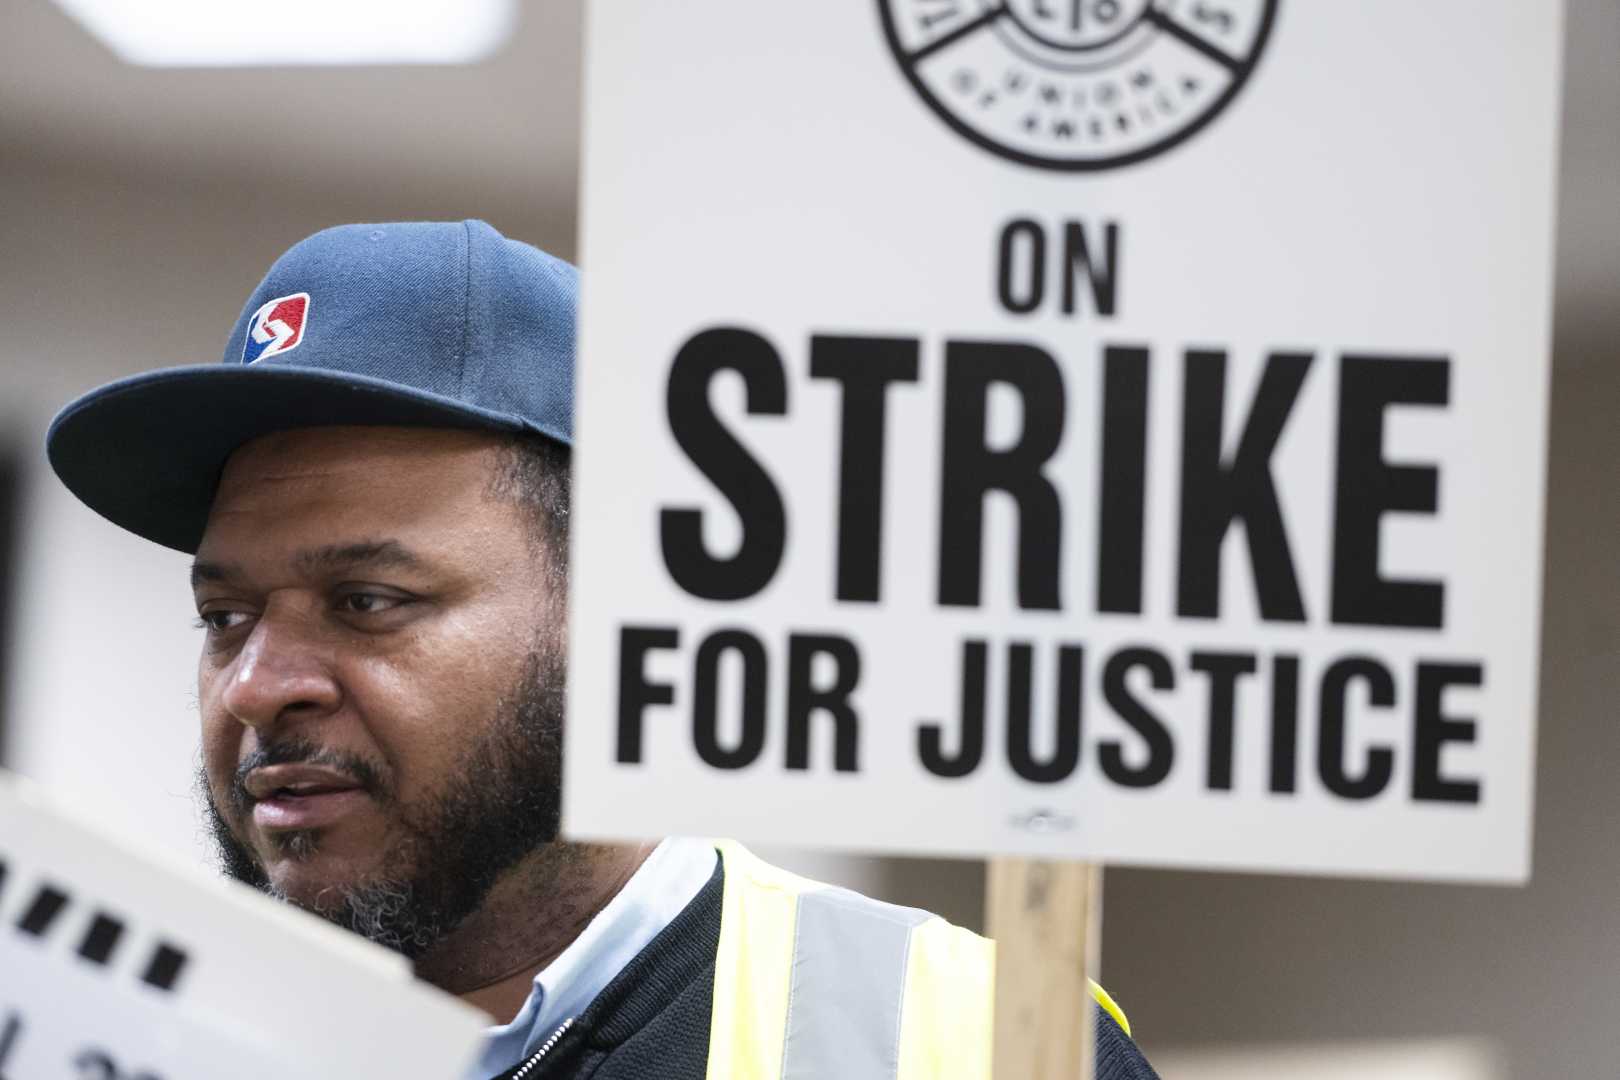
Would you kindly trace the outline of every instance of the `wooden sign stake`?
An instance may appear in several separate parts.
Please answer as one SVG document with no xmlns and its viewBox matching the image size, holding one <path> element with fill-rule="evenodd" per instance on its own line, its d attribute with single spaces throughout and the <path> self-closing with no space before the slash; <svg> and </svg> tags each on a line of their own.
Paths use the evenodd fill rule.
<svg viewBox="0 0 1620 1080">
<path fill-rule="evenodd" d="M 997 943 L 993 1076 L 998 1080 L 1092 1080 L 1094 1073 L 1094 1015 L 1089 980 L 1096 967 L 1100 945 L 1101 869 L 1097 864 L 1007 858 L 990 860 L 987 871 L 987 930 Z"/>
</svg>

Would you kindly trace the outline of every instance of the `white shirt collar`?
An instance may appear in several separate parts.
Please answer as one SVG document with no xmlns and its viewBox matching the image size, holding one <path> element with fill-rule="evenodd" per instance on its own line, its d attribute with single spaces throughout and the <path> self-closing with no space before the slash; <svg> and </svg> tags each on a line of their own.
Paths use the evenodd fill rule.
<svg viewBox="0 0 1620 1080">
<path fill-rule="evenodd" d="M 567 1019 L 578 1016 L 618 973 L 691 902 L 712 877 L 718 855 L 710 842 L 685 838 L 665 838 L 618 893 L 563 952 L 537 974 L 527 1000 L 511 1023 L 487 1029 L 483 1053 L 468 1080 L 483 1080 L 500 1075 L 531 1055 Z"/>
</svg>

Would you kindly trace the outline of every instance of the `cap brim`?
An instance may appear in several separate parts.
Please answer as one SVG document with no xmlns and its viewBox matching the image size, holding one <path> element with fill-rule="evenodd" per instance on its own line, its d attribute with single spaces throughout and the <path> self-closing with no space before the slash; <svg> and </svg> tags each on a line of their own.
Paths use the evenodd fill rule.
<svg viewBox="0 0 1620 1080">
<path fill-rule="evenodd" d="M 46 439 L 49 462 L 65 485 L 87 505 L 117 525 L 164 546 L 192 554 L 198 548 L 224 462 L 240 445 L 266 434 L 299 428 L 340 425 L 411 426 L 516 432 L 532 428 L 519 417 L 475 408 L 450 398 L 346 372 L 284 366 L 255 368 L 215 364 L 158 370 L 111 383 L 75 400 L 53 420 Z"/>
</svg>

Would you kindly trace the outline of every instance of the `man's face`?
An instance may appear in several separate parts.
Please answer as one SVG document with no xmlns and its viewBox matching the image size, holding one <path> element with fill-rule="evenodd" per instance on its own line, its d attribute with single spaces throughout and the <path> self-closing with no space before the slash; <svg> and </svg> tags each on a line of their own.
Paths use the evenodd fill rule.
<svg viewBox="0 0 1620 1080">
<path fill-rule="evenodd" d="M 376 920 L 377 914 L 342 910 L 372 889 L 374 906 L 427 905 L 429 920 L 456 922 L 486 893 L 493 877 L 555 834 L 563 599 L 553 595 L 526 508 L 490 495 L 500 444 L 488 436 L 426 429 L 323 428 L 268 435 L 237 450 L 226 466 L 196 560 L 193 588 L 206 636 L 198 669 L 204 769 L 216 831 L 230 872 L 340 921 Z M 399 948 L 421 950 L 450 927 L 436 924 Z"/>
</svg>

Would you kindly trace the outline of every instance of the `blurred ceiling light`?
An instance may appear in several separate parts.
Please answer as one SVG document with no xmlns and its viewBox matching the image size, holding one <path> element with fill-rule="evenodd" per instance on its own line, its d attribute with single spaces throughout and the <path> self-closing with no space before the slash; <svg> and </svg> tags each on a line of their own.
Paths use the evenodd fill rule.
<svg viewBox="0 0 1620 1080">
<path fill-rule="evenodd" d="M 258 4 L 237 0 L 56 0 L 57 4 L 126 62 L 145 66 L 190 67 L 467 63 L 486 57 L 508 38 L 515 20 L 517 0 L 279 0 L 274 4 Z"/>
</svg>

